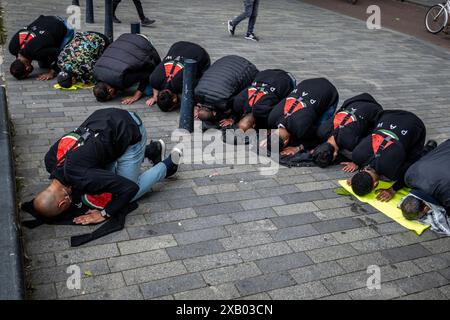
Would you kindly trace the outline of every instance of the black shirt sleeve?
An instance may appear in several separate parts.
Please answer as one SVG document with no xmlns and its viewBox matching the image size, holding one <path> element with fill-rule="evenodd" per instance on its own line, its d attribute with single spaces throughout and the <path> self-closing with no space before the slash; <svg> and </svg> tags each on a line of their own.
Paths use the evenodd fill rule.
<svg viewBox="0 0 450 320">
<path fill-rule="evenodd" d="M 109 192 L 113 195 L 112 199 L 105 208 L 105 210 L 109 215 L 113 216 L 122 210 L 124 210 L 138 192 L 139 188 L 137 184 L 130 180 L 121 176 L 115 174 L 110 171 L 101 169 L 92 168 L 87 170 L 85 175 L 90 178 L 85 180 L 85 183 L 81 189 L 88 193 L 97 194 L 105 192 Z"/>
<path fill-rule="evenodd" d="M 155 69 L 152 73 L 150 77 L 150 82 L 149 82 L 153 89 L 160 91 L 164 88 L 163 87 L 165 80 L 164 64 L 160 63 Z"/>
<path fill-rule="evenodd" d="M 17 57 L 18 54 L 20 49 L 19 38 L 19 30 L 11 39 L 9 45 L 9 51 L 12 55 Z"/>
</svg>

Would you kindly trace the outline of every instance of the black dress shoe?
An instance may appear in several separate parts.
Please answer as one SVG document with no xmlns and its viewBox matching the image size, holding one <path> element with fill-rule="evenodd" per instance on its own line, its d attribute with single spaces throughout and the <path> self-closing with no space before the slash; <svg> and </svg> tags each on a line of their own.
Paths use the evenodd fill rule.
<svg viewBox="0 0 450 320">
<path fill-rule="evenodd" d="M 119 20 L 114 14 L 113 18 L 113 22 L 118 24 L 122 23 L 121 20 Z"/>
<path fill-rule="evenodd" d="M 429 139 L 425 145 L 425 149 L 427 150 L 427 152 L 434 150 L 438 145 L 436 141 L 430 139 L 430 141 Z"/>
</svg>

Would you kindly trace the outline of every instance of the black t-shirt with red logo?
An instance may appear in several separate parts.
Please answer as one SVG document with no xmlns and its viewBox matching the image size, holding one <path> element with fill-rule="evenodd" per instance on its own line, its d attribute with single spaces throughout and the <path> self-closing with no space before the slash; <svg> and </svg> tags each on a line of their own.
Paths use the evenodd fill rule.
<svg viewBox="0 0 450 320">
<path fill-rule="evenodd" d="M 338 103 L 339 96 L 336 88 L 330 81 L 324 78 L 316 78 L 302 81 L 297 86 L 289 95 L 288 97 L 280 101 L 271 111 L 268 120 L 269 128 L 277 128 L 281 126 L 286 128 L 291 134 L 291 140 L 293 144 L 305 143 L 305 141 L 316 137 L 316 129 L 315 124 L 320 118 L 329 108 Z"/>
<path fill-rule="evenodd" d="M 366 137 L 373 129 L 378 115 L 383 109 L 381 105 L 368 93 L 364 93 L 348 99 L 347 99 L 333 117 L 320 125 L 317 131 L 318 137 L 324 141 L 333 135 L 338 146 L 342 149 L 352 151 L 364 137 Z"/>
<path fill-rule="evenodd" d="M 160 90 L 168 89 L 177 94 L 182 94 L 184 59 L 192 59 L 197 61 L 196 79 L 198 80 L 206 69 L 210 66 L 210 59 L 209 55 L 204 48 L 194 43 L 184 41 L 180 41 L 172 45 L 163 61 L 155 68 L 150 77 L 150 85 L 155 89 Z"/>
<path fill-rule="evenodd" d="M 29 60 L 34 60 L 42 62 L 49 65 L 57 60 L 61 48 L 60 48 L 67 31 L 67 29 L 63 21 L 57 17 L 53 16 L 46 16 L 42 15 L 25 28 L 18 31 L 11 39 L 9 46 L 9 50 L 12 55 L 17 56 L 19 53 Z"/>
<path fill-rule="evenodd" d="M 289 94 L 294 89 L 294 80 L 287 72 L 279 69 L 269 69 L 259 72 L 256 76 L 251 86 L 250 86 L 242 91 L 234 98 L 233 107 L 233 118 L 237 121 L 245 114 L 252 112 L 255 117 L 258 128 L 267 128 L 267 119 L 273 107 Z"/>
<path fill-rule="evenodd" d="M 426 129 L 424 124 L 421 119 L 411 112 L 400 110 L 390 110 L 379 113 L 373 132 L 361 141 L 355 148 L 352 153 L 352 161 L 361 167 L 369 166 L 375 170 L 379 175 L 396 182 L 393 189 L 398 190 L 404 186 L 404 175 L 409 166 L 420 158 L 423 152 L 426 135 Z"/>
<path fill-rule="evenodd" d="M 138 187 L 135 182 L 115 174 L 106 168 L 110 164 L 117 160 L 126 150 L 130 146 L 139 142 L 142 137 L 139 126 L 127 110 L 108 108 L 96 111 L 82 123 L 79 129 L 88 128 L 92 132 L 85 142 L 78 146 L 81 130 L 76 130 L 64 136 L 53 145 L 45 156 L 45 166 L 51 178 L 59 180 L 62 184 L 72 187 L 82 194 L 98 195 L 104 193 L 111 193 L 111 198 L 104 201 L 108 205 L 104 208 L 108 214 L 114 215 L 126 207 L 138 191 Z"/>
</svg>

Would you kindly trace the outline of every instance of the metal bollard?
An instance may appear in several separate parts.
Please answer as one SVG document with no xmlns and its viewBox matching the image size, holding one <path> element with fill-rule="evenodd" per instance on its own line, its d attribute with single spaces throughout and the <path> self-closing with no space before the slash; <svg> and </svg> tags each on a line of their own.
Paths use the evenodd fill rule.
<svg viewBox="0 0 450 320">
<path fill-rule="evenodd" d="M 104 31 L 105 35 L 109 38 L 112 43 L 113 41 L 113 5 L 112 0 L 105 0 L 105 20 Z"/>
<path fill-rule="evenodd" d="M 187 59 L 184 61 L 183 80 L 183 88 L 181 100 L 179 128 L 187 130 L 191 133 L 194 131 L 194 86 L 194 81 L 196 73 L 196 69 L 197 61 L 191 59 Z"/>
<path fill-rule="evenodd" d="M 72 0 L 72 5 L 80 6 L 79 1 L 80 0 Z"/>
<path fill-rule="evenodd" d="M 131 33 L 134 34 L 140 34 L 140 22 L 135 22 L 131 23 Z"/>
<path fill-rule="evenodd" d="M 86 0 L 86 23 L 94 23 L 94 15 L 93 0 Z"/>
</svg>

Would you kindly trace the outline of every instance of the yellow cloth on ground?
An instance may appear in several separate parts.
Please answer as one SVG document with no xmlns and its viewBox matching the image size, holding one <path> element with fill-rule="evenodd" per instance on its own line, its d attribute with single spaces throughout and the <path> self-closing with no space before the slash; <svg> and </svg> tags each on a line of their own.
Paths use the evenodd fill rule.
<svg viewBox="0 0 450 320">
<path fill-rule="evenodd" d="M 358 196 L 353 192 L 351 187 L 347 184 L 346 180 L 340 180 L 339 183 L 342 187 L 354 196 L 359 200 L 372 206 L 404 227 L 415 232 L 420 236 L 424 231 L 430 227 L 430 225 L 421 223 L 417 221 L 411 221 L 404 218 L 402 212 L 397 206 L 402 198 L 408 194 L 410 190 L 406 188 L 397 191 L 393 199 L 388 202 L 383 202 L 376 199 L 375 189 L 369 194 L 364 196 Z M 393 183 L 391 182 L 380 181 L 378 186 L 376 189 L 386 189 L 392 186 Z"/>
<path fill-rule="evenodd" d="M 78 82 L 72 85 L 72 86 L 68 88 L 64 88 L 59 85 L 60 84 L 56 84 L 53 86 L 55 89 L 68 90 L 87 89 L 90 89 L 94 87 L 94 85 L 90 84 L 85 84 L 81 82 Z"/>
</svg>

